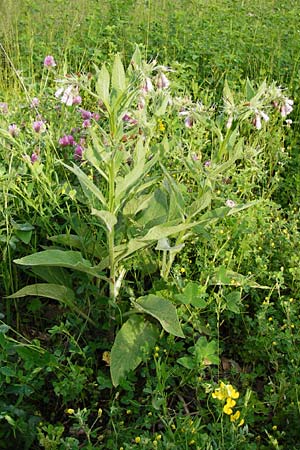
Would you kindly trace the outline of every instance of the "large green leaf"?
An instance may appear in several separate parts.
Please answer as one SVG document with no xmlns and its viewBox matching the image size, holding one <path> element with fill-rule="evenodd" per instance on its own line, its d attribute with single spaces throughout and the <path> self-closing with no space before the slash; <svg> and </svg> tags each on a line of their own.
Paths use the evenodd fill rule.
<svg viewBox="0 0 300 450">
<path fill-rule="evenodd" d="M 164 329 L 171 334 L 184 338 L 185 337 L 181 328 L 178 318 L 176 308 L 170 301 L 164 298 L 151 294 L 139 298 L 135 304 L 136 308 L 146 313 L 151 315 L 159 321 Z"/>
<path fill-rule="evenodd" d="M 74 251 L 67 251 L 52 249 L 29 255 L 24 257 L 13 261 L 17 264 L 28 266 L 53 266 L 69 268 L 71 269 L 80 271 L 102 279 L 106 278 L 100 275 L 99 271 L 96 267 L 92 267 L 91 263 L 83 258 L 80 252 Z"/>
<path fill-rule="evenodd" d="M 152 349 L 158 337 L 159 330 L 155 325 L 138 315 L 132 315 L 123 325 L 117 334 L 116 338 L 111 351 L 110 360 L 110 369 L 112 381 L 114 386 L 118 386 L 120 382 L 126 375 L 130 371 L 135 369 L 140 364 L 143 359 Z"/>
<path fill-rule="evenodd" d="M 95 326 L 96 324 L 85 312 L 78 308 L 75 302 L 75 295 L 72 289 L 58 284 L 42 283 L 38 283 L 26 286 L 15 293 L 7 297 L 10 298 L 19 298 L 27 296 L 36 296 L 49 298 L 57 300 L 89 321 Z"/>
</svg>

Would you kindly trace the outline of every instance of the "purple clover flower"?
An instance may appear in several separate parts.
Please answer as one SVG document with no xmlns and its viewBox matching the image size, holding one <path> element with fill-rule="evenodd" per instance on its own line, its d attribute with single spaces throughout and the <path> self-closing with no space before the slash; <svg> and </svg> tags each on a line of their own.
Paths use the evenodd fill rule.
<svg viewBox="0 0 300 450">
<path fill-rule="evenodd" d="M 92 113 L 90 111 L 82 109 L 80 109 L 80 111 L 82 119 L 87 120 L 91 119 L 92 117 Z"/>
<path fill-rule="evenodd" d="M 89 119 L 87 119 L 83 121 L 82 126 L 83 128 L 87 128 L 91 127 L 91 123 Z"/>
<path fill-rule="evenodd" d="M 73 155 L 75 160 L 82 160 L 83 152 L 84 150 L 82 146 L 80 145 L 76 145 L 74 153 L 74 155 Z"/>
<path fill-rule="evenodd" d="M 50 68 L 51 67 L 55 67 L 56 65 L 56 63 L 53 56 L 49 55 L 47 55 L 44 60 L 44 67 Z"/>
<path fill-rule="evenodd" d="M 34 131 L 37 133 L 40 133 L 45 131 L 46 127 L 44 122 L 40 120 L 36 121 L 34 121 L 32 126 Z"/>
<path fill-rule="evenodd" d="M 80 95 L 76 95 L 73 99 L 73 100 L 72 104 L 74 105 L 78 105 L 82 103 L 82 97 Z"/>
<path fill-rule="evenodd" d="M 38 159 L 38 154 L 34 152 L 33 152 L 30 159 L 31 163 L 34 164 Z"/>
<path fill-rule="evenodd" d="M 71 135 L 65 135 L 59 139 L 59 144 L 63 147 L 70 146 L 74 146 L 76 144 L 73 136 Z"/>
</svg>

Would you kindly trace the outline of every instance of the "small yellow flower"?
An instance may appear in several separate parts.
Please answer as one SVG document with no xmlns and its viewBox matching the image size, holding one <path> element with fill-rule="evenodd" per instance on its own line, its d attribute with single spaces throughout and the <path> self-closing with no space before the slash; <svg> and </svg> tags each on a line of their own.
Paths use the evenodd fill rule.
<svg viewBox="0 0 300 450">
<path fill-rule="evenodd" d="M 98 417 L 100 418 L 102 415 L 103 411 L 100 407 L 98 410 Z"/>
<path fill-rule="evenodd" d="M 160 434 L 156 436 L 156 440 L 158 441 L 162 439 L 162 436 Z"/>
<path fill-rule="evenodd" d="M 74 409 L 70 408 L 65 411 L 65 412 L 70 415 L 73 414 L 74 414 L 75 410 L 74 412 Z"/>
<path fill-rule="evenodd" d="M 137 443 L 137 444 L 141 442 L 141 438 L 138 436 L 136 437 L 135 438 L 135 443 Z"/>
<path fill-rule="evenodd" d="M 238 427 L 240 427 L 245 423 L 244 419 L 241 419 L 240 423 L 239 421 Z"/>
<path fill-rule="evenodd" d="M 235 407 L 236 401 L 230 398 L 227 398 L 226 404 L 224 405 L 223 410 L 225 414 L 230 415 L 233 413 L 232 407 L 233 409 L 234 405 Z"/>
<path fill-rule="evenodd" d="M 239 410 L 234 413 L 236 414 L 232 414 L 230 417 L 230 421 L 233 422 L 237 421 L 240 417 L 240 412 Z"/>
<path fill-rule="evenodd" d="M 155 346 L 155 352 L 159 352 L 160 348 L 159 346 Z"/>
<path fill-rule="evenodd" d="M 104 351 L 102 355 L 102 360 L 107 364 L 105 365 L 110 366 L 110 352 L 108 351 Z"/>
<path fill-rule="evenodd" d="M 239 396 L 239 392 L 234 389 L 232 385 L 227 385 L 226 388 L 227 386 L 228 397 L 232 397 L 230 398 L 237 399 Z"/>
<path fill-rule="evenodd" d="M 183 267 L 181 267 L 180 271 L 182 274 L 186 272 L 185 268 Z"/>
<path fill-rule="evenodd" d="M 154 447 L 157 447 L 158 443 L 158 442 L 159 441 L 155 440 L 152 442 Z"/>
<path fill-rule="evenodd" d="M 277 426 L 275 424 L 272 428 L 273 431 L 276 431 L 277 430 Z"/>
</svg>

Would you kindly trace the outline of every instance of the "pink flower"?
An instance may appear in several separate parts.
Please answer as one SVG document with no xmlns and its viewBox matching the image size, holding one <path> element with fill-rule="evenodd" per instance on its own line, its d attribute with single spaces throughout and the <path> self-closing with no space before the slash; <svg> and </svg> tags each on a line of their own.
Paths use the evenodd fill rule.
<svg viewBox="0 0 300 450">
<path fill-rule="evenodd" d="M 17 137 L 20 131 L 20 130 L 17 126 L 16 124 L 11 124 L 10 126 L 9 124 L 8 131 L 12 137 Z"/>
<path fill-rule="evenodd" d="M 7 103 L 3 102 L 1 102 L 0 105 L 0 113 L 5 114 L 9 113 L 8 112 L 8 107 Z"/>
<path fill-rule="evenodd" d="M 35 108 L 39 106 L 39 99 L 37 97 L 33 97 L 35 98 L 32 98 L 31 104 L 31 108 Z"/>
<path fill-rule="evenodd" d="M 71 104 L 75 105 L 78 105 L 82 103 L 82 99 L 80 95 L 76 95 L 73 99 L 73 103 Z"/>
<path fill-rule="evenodd" d="M 71 146 L 75 145 L 75 141 L 72 135 L 65 135 L 59 139 L 59 143 L 62 147 Z"/>
<path fill-rule="evenodd" d="M 80 109 L 80 111 L 82 119 L 87 120 L 92 118 L 92 113 L 89 111 L 88 110 Z"/>
<path fill-rule="evenodd" d="M 33 130 L 37 133 L 44 132 L 46 129 L 45 123 L 42 121 L 41 120 L 33 122 L 33 126 L 32 124 Z"/>
<path fill-rule="evenodd" d="M 34 152 L 33 152 L 30 159 L 31 163 L 34 164 L 38 159 L 38 155 Z"/>
<path fill-rule="evenodd" d="M 44 60 L 44 67 L 50 68 L 51 67 L 55 67 L 56 65 L 55 61 L 53 56 L 49 55 L 47 55 Z"/>
<path fill-rule="evenodd" d="M 93 112 L 92 117 L 95 121 L 98 121 L 100 118 L 100 114 L 98 113 L 94 113 Z"/>
<path fill-rule="evenodd" d="M 205 167 L 207 168 L 211 166 L 211 160 L 207 160 L 204 164 L 204 168 Z"/>
<path fill-rule="evenodd" d="M 91 123 L 89 119 L 87 119 L 83 121 L 82 126 L 83 128 L 87 128 L 91 127 Z"/>
<path fill-rule="evenodd" d="M 83 151 L 83 147 L 79 145 L 78 144 L 75 148 L 74 155 L 73 155 L 75 160 L 80 160 L 82 159 Z"/>
</svg>

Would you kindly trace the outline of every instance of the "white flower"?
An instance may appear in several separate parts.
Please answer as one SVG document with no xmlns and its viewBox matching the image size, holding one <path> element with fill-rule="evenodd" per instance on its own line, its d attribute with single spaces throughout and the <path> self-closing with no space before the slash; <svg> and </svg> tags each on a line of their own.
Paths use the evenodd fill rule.
<svg viewBox="0 0 300 450">
<path fill-rule="evenodd" d="M 229 199 L 227 199 L 225 203 L 226 205 L 227 206 L 231 208 L 235 207 L 236 205 L 236 204 L 233 200 Z"/>
<path fill-rule="evenodd" d="M 61 102 L 66 104 L 68 106 L 72 106 L 75 98 L 78 97 L 78 87 L 71 84 L 65 88 L 63 87 L 59 88 L 55 93 L 55 97 L 57 98 L 61 97 Z"/>
</svg>

